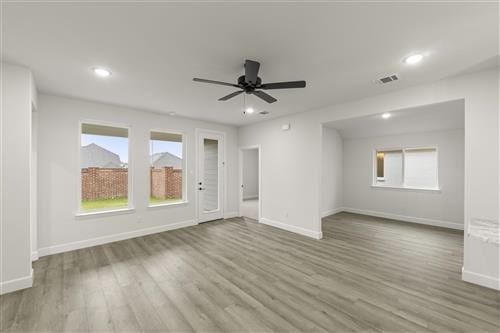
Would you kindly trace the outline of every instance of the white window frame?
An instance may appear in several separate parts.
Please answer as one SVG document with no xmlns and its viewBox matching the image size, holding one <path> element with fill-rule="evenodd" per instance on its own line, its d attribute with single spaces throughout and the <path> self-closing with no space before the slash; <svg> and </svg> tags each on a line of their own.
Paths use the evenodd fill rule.
<svg viewBox="0 0 500 333">
<path fill-rule="evenodd" d="M 428 145 L 424 146 L 413 146 L 382 148 L 377 148 L 373 150 L 372 155 L 373 166 L 372 167 L 372 182 L 371 187 L 376 188 L 399 189 L 405 190 L 424 191 L 434 191 L 439 192 L 441 191 L 439 179 L 439 150 L 437 145 Z M 436 185 L 438 186 L 432 188 L 407 186 L 405 184 L 405 175 L 404 171 L 406 156 L 405 157 L 406 151 L 410 151 L 413 150 L 436 150 Z M 402 151 L 402 162 L 401 166 L 402 178 L 402 183 L 400 186 L 394 185 L 384 185 L 377 182 L 383 179 L 381 177 L 377 177 L 377 152 L 383 152 L 385 151 Z"/>
<path fill-rule="evenodd" d="M 82 216 L 80 217 L 99 215 L 111 215 L 135 211 L 134 205 L 133 190 L 133 159 L 131 147 L 132 126 L 127 124 L 89 119 L 81 119 L 78 124 L 78 139 L 77 145 L 78 149 L 77 160 L 77 201 L 76 216 Z M 81 209 L 81 189 L 82 191 L 81 184 L 82 180 L 81 173 L 81 144 L 82 128 L 83 124 L 88 124 L 112 127 L 127 129 L 128 135 L 127 137 L 128 141 L 128 160 L 127 164 L 128 174 L 128 182 L 127 186 L 128 194 L 128 199 L 127 206 L 123 207 L 86 211 Z"/>
<path fill-rule="evenodd" d="M 183 153 L 182 162 L 182 200 L 175 202 L 163 203 L 155 204 L 151 204 L 150 199 L 151 185 L 150 172 L 148 178 L 149 182 L 147 202 L 148 204 L 148 208 L 157 208 L 182 205 L 189 203 L 188 199 L 187 186 L 187 150 L 186 152 L 187 143 L 186 145 L 187 137 L 184 131 L 175 130 L 171 129 L 154 128 L 149 130 L 147 143 L 148 147 L 148 157 L 150 156 L 150 149 L 151 133 L 156 132 L 180 135 L 182 139 L 182 155 Z M 151 160 L 148 158 L 148 171 L 148 173 L 151 167 Z"/>
</svg>

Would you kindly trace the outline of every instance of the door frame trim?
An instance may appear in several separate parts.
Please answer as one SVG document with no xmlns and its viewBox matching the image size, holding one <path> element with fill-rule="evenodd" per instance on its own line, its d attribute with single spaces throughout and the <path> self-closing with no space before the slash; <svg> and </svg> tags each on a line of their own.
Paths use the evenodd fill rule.
<svg viewBox="0 0 500 333">
<path fill-rule="evenodd" d="M 261 165 L 262 165 L 261 159 L 262 153 L 261 145 L 259 144 L 257 145 L 252 145 L 239 147 L 238 152 L 239 150 L 239 173 L 238 194 L 239 192 L 238 199 L 239 197 L 238 204 L 238 216 L 241 217 L 241 204 L 243 200 L 243 187 L 242 189 L 243 181 L 243 151 L 245 150 L 258 149 L 258 222 L 261 222 L 262 216 L 262 169 Z"/>
<path fill-rule="evenodd" d="M 196 211 L 195 215 L 196 223 L 198 224 L 203 222 L 200 222 L 199 198 L 199 194 L 197 189 L 197 185 L 199 177 L 199 152 L 200 154 L 199 140 L 200 136 L 203 132 L 213 134 L 221 135 L 223 143 L 222 152 L 222 163 L 223 167 L 222 178 L 222 185 L 220 190 L 222 191 L 220 207 L 222 216 L 224 218 L 226 195 L 226 188 L 227 184 L 226 179 L 227 175 L 226 158 L 227 154 L 226 136 L 226 132 L 218 131 L 209 129 L 201 128 L 195 128 L 195 178 L 194 176 L 195 206 Z"/>
</svg>

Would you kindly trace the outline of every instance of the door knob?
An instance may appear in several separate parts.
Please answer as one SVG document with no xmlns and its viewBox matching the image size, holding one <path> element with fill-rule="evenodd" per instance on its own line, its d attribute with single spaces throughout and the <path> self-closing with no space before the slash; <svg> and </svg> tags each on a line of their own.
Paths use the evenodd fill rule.
<svg viewBox="0 0 500 333">
<path fill-rule="evenodd" d="M 199 187 L 200 192 L 201 190 L 205 190 L 205 188 Z"/>
</svg>

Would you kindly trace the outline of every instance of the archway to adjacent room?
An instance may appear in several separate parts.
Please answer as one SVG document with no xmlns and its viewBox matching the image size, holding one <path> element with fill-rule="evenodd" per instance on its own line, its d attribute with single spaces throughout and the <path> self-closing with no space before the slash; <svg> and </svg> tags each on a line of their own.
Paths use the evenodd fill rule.
<svg viewBox="0 0 500 333">
<path fill-rule="evenodd" d="M 465 101 L 462 99 L 397 110 L 389 110 L 385 113 L 337 120 L 322 124 L 322 168 L 321 215 L 324 222 L 340 212 L 345 212 L 460 230 L 464 230 L 465 152 Z"/>
</svg>

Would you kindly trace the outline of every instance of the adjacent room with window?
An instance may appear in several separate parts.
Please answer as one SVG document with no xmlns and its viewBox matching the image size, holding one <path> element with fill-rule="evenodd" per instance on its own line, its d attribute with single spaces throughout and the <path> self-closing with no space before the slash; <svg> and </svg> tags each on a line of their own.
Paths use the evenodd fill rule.
<svg viewBox="0 0 500 333">
<path fill-rule="evenodd" d="M 367 116 L 336 121 L 323 124 L 322 135 L 322 155 L 323 203 L 322 216 L 326 217 L 341 211 L 442 227 L 460 230 L 464 230 L 464 158 L 465 154 L 464 109 L 464 100 L 457 100 Z"/>
<path fill-rule="evenodd" d="M 0 332 L 500 332 L 500 6 L 499 2 L 247 1 L 0 1 Z"/>
</svg>

